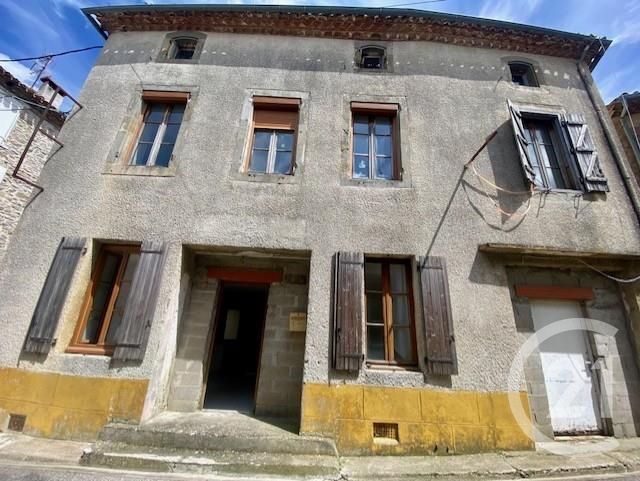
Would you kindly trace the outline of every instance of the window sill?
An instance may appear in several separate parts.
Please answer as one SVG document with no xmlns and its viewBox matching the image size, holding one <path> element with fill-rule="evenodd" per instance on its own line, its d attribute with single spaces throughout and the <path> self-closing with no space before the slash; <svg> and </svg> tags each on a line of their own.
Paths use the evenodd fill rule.
<svg viewBox="0 0 640 481">
<path fill-rule="evenodd" d="M 369 361 L 365 361 L 366 369 L 374 371 L 395 372 L 421 372 L 419 366 L 415 365 L 402 365 L 390 363 Z"/>
<path fill-rule="evenodd" d="M 361 179 L 345 178 L 347 179 L 342 179 L 341 184 L 343 186 L 363 187 L 378 188 L 394 188 L 398 189 L 407 188 L 412 188 L 412 186 L 408 180 L 395 180 L 373 179 Z"/>
<path fill-rule="evenodd" d="M 131 165 L 127 165 L 114 163 L 110 165 L 104 173 L 105 174 L 119 175 L 138 176 L 163 177 L 171 177 L 175 176 L 175 164 L 173 160 L 168 167 L 149 166 Z"/>
<path fill-rule="evenodd" d="M 113 354 L 114 348 L 113 346 L 89 345 L 90 344 L 76 344 L 72 345 L 69 345 L 65 352 L 65 353 L 72 354 L 97 355 L 102 356 L 110 356 Z"/>
<path fill-rule="evenodd" d="M 281 174 L 268 174 L 248 172 L 239 172 L 234 176 L 234 180 L 248 182 L 266 183 L 275 184 L 294 184 L 299 182 L 300 174 L 283 175 Z"/>
<path fill-rule="evenodd" d="M 156 60 L 156 63 L 177 64 L 190 64 L 192 65 L 199 64 L 200 60 L 199 56 L 198 58 L 184 59 L 178 59 L 160 58 Z"/>
</svg>

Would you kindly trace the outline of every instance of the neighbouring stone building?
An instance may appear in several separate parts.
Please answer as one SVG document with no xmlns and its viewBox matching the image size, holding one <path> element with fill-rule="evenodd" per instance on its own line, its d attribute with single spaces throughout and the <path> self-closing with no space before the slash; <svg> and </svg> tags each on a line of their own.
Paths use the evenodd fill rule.
<svg viewBox="0 0 640 481">
<path fill-rule="evenodd" d="M 24 215 L 0 273 L 0 408 L 11 420 L 21 416 L 25 432 L 45 436 L 92 439 L 109 422 L 145 423 L 161 412 L 223 409 L 299 419 L 300 433 L 333 438 L 341 453 L 454 453 L 534 448 L 533 439 L 565 434 L 639 435 L 640 407 L 636 345 L 640 326 L 637 285 L 616 282 L 640 272 L 638 192 L 620 176 L 621 151 L 590 73 L 611 43 L 605 39 L 489 20 L 410 10 L 278 6 L 162 6 L 85 8 L 86 14 L 107 40 L 79 98 L 85 108 L 67 122 L 59 136 L 66 146 L 42 171 L 43 192 Z M 524 361 L 516 356 L 523 342 L 559 319 L 581 322 L 536 347 Z M 563 401 L 562 383 L 576 390 Z"/>
<path fill-rule="evenodd" d="M 627 158 L 637 185 L 640 186 L 640 92 L 635 92 L 631 94 L 624 93 L 609 104 L 607 108 Z"/>
<path fill-rule="evenodd" d="M 25 85 L 7 71 L 0 67 L 0 263 L 5 253 L 11 237 L 17 226 L 24 209 L 38 189 L 33 187 L 32 183 L 37 183 L 40 173 L 52 150 L 56 144 L 51 138 L 57 135 L 65 119 L 56 107 L 51 109 L 41 127 L 42 132 L 38 133 L 29 149 L 16 177 L 12 175 L 27 144 L 49 100 L 41 94 L 50 81 L 43 82 L 43 89 L 38 92 Z M 62 95 L 58 98 L 62 102 Z"/>
</svg>

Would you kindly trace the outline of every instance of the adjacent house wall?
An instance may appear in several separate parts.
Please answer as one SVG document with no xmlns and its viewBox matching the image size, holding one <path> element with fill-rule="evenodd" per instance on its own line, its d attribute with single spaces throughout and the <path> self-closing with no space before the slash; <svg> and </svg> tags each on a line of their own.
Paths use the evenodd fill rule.
<svg viewBox="0 0 640 481">
<path fill-rule="evenodd" d="M 631 205 L 592 106 L 572 60 L 533 55 L 541 89 L 512 85 L 505 60 L 511 52 L 425 42 L 398 42 L 393 45 L 393 73 L 359 73 L 352 68 L 355 41 L 232 34 L 208 34 L 199 64 L 153 63 L 165 37 L 162 32 L 130 32 L 111 35 L 79 98 L 85 108 L 68 121 L 60 136 L 66 147 L 43 171 L 41 181 L 45 189 L 24 216 L 0 276 L 0 330 L 5 333 L 0 364 L 78 375 L 151 379 L 145 412 L 161 410 L 169 386 L 166 361 L 176 350 L 183 245 L 241 247 L 246 250 L 273 249 L 311 252 L 307 330 L 304 357 L 303 413 L 312 393 L 342 385 L 377 386 L 381 389 L 418 388 L 430 391 L 500 393 L 519 392 L 525 381 L 509 386 L 507 372 L 519 344 L 505 270 L 478 251 L 478 245 L 490 242 L 546 246 L 551 249 L 583 250 L 637 254 L 640 250 L 640 232 Z M 449 378 L 426 378 L 421 372 L 362 369 L 357 376 L 341 376 L 330 369 L 332 255 L 338 251 L 411 256 L 438 255 L 447 259 L 459 373 Z M 58 345 L 46 361 L 20 361 L 20 351 L 29 322 L 60 237 L 73 235 L 106 240 L 165 239 L 171 244 L 157 312 L 144 362 L 113 367 L 106 358 L 65 354 L 65 345 L 77 319 L 77 306 L 90 271 L 91 251 L 82 258 L 58 330 Z M 605 195 L 578 195 L 573 192 L 534 196 L 499 194 L 462 167 L 494 130 L 499 133 L 475 161 L 478 171 L 492 182 L 513 191 L 526 191 L 507 110 L 507 98 L 522 104 L 539 104 L 586 115 L 611 191 Z M 189 122 L 174 153 L 175 175 L 166 177 L 112 175 L 107 172 L 120 127 L 141 87 L 159 86 L 173 90 L 199 88 L 191 101 Z M 305 140 L 298 147 L 302 155 L 293 181 L 259 182 L 238 174 L 248 138 L 249 100 L 255 91 L 297 95 L 305 92 Z M 411 180 L 395 185 L 342 182 L 349 179 L 349 103 L 361 99 L 400 103 L 404 178 Z M 417 316 L 418 359 L 424 358 L 422 320 Z M 388 396 L 391 413 L 402 408 L 398 396 Z M 495 433 L 491 442 L 470 442 L 474 449 L 496 446 Z M 422 312 L 421 298 L 416 296 L 415 313 Z M 518 211 L 511 218 L 498 211 L 495 204 L 506 212 Z M 487 432 L 478 415 L 477 432 Z"/>
<path fill-rule="evenodd" d="M 3 143 L 0 138 L 0 168 L 7 169 L 4 177 L 0 182 L 0 263 L 8 248 L 9 242 L 17 226 L 21 216 L 32 196 L 37 190 L 23 181 L 12 177 L 13 172 L 29 138 L 32 134 L 39 117 L 39 113 L 23 107 L 27 105 L 13 99 L 11 104 L 6 100 L 0 99 L 0 108 L 11 108 L 16 104 L 25 110 L 20 110 L 9 134 Z M 20 170 L 20 175 L 32 182 L 37 182 L 45 162 L 54 146 L 54 142 L 40 132 L 35 138 L 23 163 Z M 58 129 L 46 122 L 41 127 L 50 134 L 55 135 Z M 11 96 L 10 92 L 0 89 L 0 96 Z"/>
</svg>

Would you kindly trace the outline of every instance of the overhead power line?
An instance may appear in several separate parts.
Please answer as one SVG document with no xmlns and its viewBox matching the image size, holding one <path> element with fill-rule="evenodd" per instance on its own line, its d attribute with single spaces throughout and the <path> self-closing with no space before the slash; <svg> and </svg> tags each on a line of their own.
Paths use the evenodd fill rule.
<svg viewBox="0 0 640 481">
<path fill-rule="evenodd" d="M 0 62 L 15 62 L 33 60 L 37 60 L 47 58 L 52 58 L 69 54 L 87 51 L 89 50 L 98 49 L 102 48 L 102 46 L 90 46 L 92 47 L 87 47 L 79 49 L 75 49 L 56 53 L 52 54 L 48 54 L 34 57 L 29 57 L 13 59 L 0 59 Z"/>
</svg>

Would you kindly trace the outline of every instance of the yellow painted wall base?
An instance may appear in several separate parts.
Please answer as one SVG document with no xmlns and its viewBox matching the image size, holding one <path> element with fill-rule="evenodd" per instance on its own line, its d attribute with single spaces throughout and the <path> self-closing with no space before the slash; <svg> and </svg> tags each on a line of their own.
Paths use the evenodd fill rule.
<svg viewBox="0 0 640 481">
<path fill-rule="evenodd" d="M 27 415 L 24 433 L 39 436 L 65 439 L 94 440 L 101 429 L 107 422 L 114 420 L 136 422 L 140 420 L 148 385 L 148 380 L 82 377 L 55 373 L 30 371 L 12 368 L 0 368 L 0 412 Z"/>
<path fill-rule="evenodd" d="M 438 454 L 471 453 L 500 450 L 523 450 L 534 449 L 530 417 L 527 418 L 526 434 L 518 424 L 511 411 L 507 392 L 446 391 L 412 388 L 392 388 L 352 385 L 307 384 L 303 387 L 301 433 L 328 436 L 334 438 L 341 454 Z M 398 423 L 398 443 L 381 442 L 373 439 L 373 422 Z M 521 391 L 518 395 L 525 413 L 529 416 L 530 411 L 527 393 Z"/>
</svg>

